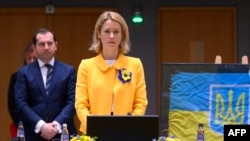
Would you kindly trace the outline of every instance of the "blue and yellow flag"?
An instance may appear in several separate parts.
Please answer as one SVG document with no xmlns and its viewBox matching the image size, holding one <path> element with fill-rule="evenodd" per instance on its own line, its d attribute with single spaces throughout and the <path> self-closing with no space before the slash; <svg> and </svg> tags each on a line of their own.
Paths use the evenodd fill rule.
<svg viewBox="0 0 250 141">
<path fill-rule="evenodd" d="M 171 77 L 170 90 L 169 101 L 170 99 L 169 110 L 169 134 L 172 134 L 179 138 L 183 141 L 192 141 L 196 140 L 197 131 L 199 123 L 203 123 L 205 131 L 205 137 L 206 141 L 223 141 L 223 126 L 226 124 L 250 124 L 250 95 L 250 77 L 248 73 L 192 73 L 181 72 L 173 74 Z"/>
</svg>

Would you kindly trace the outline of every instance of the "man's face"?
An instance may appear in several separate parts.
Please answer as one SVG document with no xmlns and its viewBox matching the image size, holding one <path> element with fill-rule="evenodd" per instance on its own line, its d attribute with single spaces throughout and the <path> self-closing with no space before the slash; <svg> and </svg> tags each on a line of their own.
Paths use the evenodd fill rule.
<svg viewBox="0 0 250 141">
<path fill-rule="evenodd" d="M 34 48 L 37 56 L 37 58 L 41 59 L 43 62 L 47 63 L 53 58 L 55 53 L 57 49 L 57 41 L 56 43 L 53 39 L 53 34 L 49 32 L 42 34 L 41 33 L 37 34 L 36 39 L 37 37 L 37 42 Z"/>
</svg>

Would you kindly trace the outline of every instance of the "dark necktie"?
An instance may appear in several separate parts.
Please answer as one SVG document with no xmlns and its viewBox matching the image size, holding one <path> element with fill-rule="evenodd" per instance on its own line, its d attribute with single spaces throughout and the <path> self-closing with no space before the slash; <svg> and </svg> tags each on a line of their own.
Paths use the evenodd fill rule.
<svg viewBox="0 0 250 141">
<path fill-rule="evenodd" d="M 53 69 L 52 65 L 48 64 L 45 64 L 45 65 L 47 68 L 46 84 L 45 89 L 46 89 L 46 93 L 48 96 L 49 93 L 51 82 L 52 73 Z"/>
</svg>

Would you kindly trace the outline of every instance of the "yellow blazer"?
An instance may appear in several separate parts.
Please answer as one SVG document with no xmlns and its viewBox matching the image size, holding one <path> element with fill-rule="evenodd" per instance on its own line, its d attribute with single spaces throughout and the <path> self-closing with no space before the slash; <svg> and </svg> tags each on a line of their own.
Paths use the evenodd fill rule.
<svg viewBox="0 0 250 141">
<path fill-rule="evenodd" d="M 75 107 L 76 109 L 77 115 L 81 123 L 80 130 L 82 133 L 86 133 L 86 118 L 88 114 L 101 115 L 110 115 L 112 110 L 114 115 L 127 115 L 129 111 L 133 115 L 144 115 L 148 104 L 143 66 L 141 60 L 138 58 L 130 57 L 120 54 L 113 66 L 108 65 L 103 58 L 102 54 L 100 54 L 95 57 L 88 59 L 83 59 L 80 64 L 78 69 L 76 87 Z M 132 73 L 132 77 L 130 82 L 123 83 L 118 77 L 118 71 L 123 68 L 125 68 Z"/>
</svg>

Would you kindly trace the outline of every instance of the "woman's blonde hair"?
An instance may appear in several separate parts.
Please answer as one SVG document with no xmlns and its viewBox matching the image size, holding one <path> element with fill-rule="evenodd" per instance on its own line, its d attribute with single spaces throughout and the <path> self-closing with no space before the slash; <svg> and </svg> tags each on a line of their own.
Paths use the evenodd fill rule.
<svg viewBox="0 0 250 141">
<path fill-rule="evenodd" d="M 122 38 L 121 42 L 119 46 L 119 49 L 120 53 L 126 54 L 127 53 L 130 51 L 130 44 L 129 33 L 127 24 L 122 16 L 118 13 L 111 11 L 106 11 L 102 13 L 97 20 L 94 30 L 92 39 L 92 43 L 89 49 L 89 50 L 94 51 L 97 53 L 100 53 L 102 49 L 102 45 L 101 41 L 98 37 L 98 31 L 100 34 L 100 32 L 105 21 L 110 20 L 116 21 L 117 22 L 121 25 L 122 31 Z"/>
</svg>

